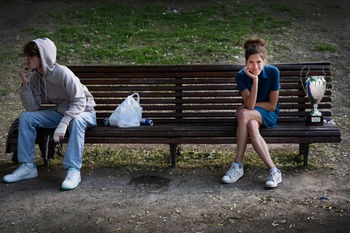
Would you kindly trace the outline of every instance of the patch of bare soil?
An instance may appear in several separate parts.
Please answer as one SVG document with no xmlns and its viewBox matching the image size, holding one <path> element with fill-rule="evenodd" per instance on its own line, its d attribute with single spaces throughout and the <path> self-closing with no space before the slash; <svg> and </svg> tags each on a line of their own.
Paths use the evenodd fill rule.
<svg viewBox="0 0 350 233">
<path fill-rule="evenodd" d="M 292 19 L 294 29 L 283 35 L 274 34 L 276 39 L 272 46 L 272 62 L 331 60 L 333 67 L 335 93 L 334 114 L 341 124 L 343 139 L 342 143 L 329 146 L 328 154 L 333 154 L 331 167 L 317 170 L 300 169 L 283 171 L 283 183 L 275 190 L 264 190 L 263 185 L 268 175 L 267 170 L 252 168 L 245 171 L 245 176 L 234 185 L 225 185 L 219 182 L 224 170 L 171 168 L 157 169 L 137 166 L 133 169 L 117 168 L 82 169 L 82 182 L 78 188 L 69 192 L 61 192 L 59 188 L 66 174 L 64 170 L 39 167 L 39 178 L 12 184 L 0 184 L 0 232 L 7 232 L 322 232 L 350 232 L 349 133 L 349 90 L 350 72 L 349 68 L 350 46 L 350 1 L 322 1 L 283 0 L 274 2 L 292 4 L 296 8 L 309 9 L 310 17 L 318 17 L 319 20 L 301 21 L 297 18 Z M 23 40 L 20 33 L 23 28 L 38 26 L 49 23 L 44 20 L 47 13 L 57 11 L 104 4 L 109 1 L 88 1 L 0 0 L 0 34 L 1 46 L 13 46 Z M 310 52 L 308 48 L 313 40 L 330 43 L 339 48 L 338 53 Z M 209 1 L 155 1 L 176 9 L 194 7 Z M 2 155 L 0 159 L 0 178 L 17 167 L 10 162 L 10 155 Z M 141 1 L 128 1 L 128 4 L 146 4 Z M 321 156 L 311 150 L 311 156 Z"/>
</svg>

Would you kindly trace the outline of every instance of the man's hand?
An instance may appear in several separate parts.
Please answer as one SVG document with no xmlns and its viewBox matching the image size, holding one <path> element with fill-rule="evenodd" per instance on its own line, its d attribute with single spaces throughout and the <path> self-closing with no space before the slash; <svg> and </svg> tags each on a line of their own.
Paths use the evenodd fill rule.
<svg viewBox="0 0 350 233">
<path fill-rule="evenodd" d="M 61 121 L 57 127 L 54 133 L 54 134 L 53 138 L 56 143 L 58 143 L 62 140 L 63 140 L 68 126 L 65 122 Z"/>
<path fill-rule="evenodd" d="M 25 63 L 25 64 L 20 71 L 20 78 L 21 76 L 23 86 L 28 86 L 29 82 L 29 70 L 28 63 Z"/>
</svg>

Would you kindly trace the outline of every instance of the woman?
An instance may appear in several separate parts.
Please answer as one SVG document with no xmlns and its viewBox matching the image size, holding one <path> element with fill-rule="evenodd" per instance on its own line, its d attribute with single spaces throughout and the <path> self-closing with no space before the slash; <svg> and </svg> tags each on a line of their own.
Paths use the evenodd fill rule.
<svg viewBox="0 0 350 233">
<path fill-rule="evenodd" d="M 280 76 L 279 71 L 276 67 L 267 64 L 267 55 L 264 40 L 258 38 L 247 40 L 244 45 L 246 67 L 239 71 L 236 76 L 236 83 L 243 99 L 243 104 L 237 109 L 236 114 L 238 118 L 237 139 L 237 155 L 231 167 L 222 179 L 223 183 L 233 183 L 243 176 L 244 172 L 242 162 L 247 145 L 249 136 L 253 147 L 256 152 L 270 171 L 270 175 L 268 180 L 265 184 L 265 188 L 276 188 L 282 181 L 282 176 L 280 170 L 276 168 L 272 160 L 266 143 L 260 134 L 259 129 L 260 126 L 271 127 L 276 127 L 277 120 L 279 112 L 279 107 L 278 100 L 280 85 L 279 80 Z"/>
</svg>

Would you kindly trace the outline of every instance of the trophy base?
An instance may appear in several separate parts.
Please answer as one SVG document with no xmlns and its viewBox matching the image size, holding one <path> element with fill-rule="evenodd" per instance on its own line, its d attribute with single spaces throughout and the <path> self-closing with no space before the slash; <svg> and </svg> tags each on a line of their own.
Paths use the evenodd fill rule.
<svg viewBox="0 0 350 233">
<path fill-rule="evenodd" d="M 308 117 L 307 115 L 306 124 L 307 125 L 311 126 L 314 125 L 323 125 L 323 116 L 313 116 L 309 115 Z"/>
</svg>

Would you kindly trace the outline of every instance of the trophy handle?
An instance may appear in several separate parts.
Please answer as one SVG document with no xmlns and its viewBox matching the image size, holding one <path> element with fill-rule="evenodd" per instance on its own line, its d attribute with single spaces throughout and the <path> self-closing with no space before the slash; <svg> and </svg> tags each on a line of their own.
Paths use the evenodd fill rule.
<svg viewBox="0 0 350 233">
<path fill-rule="evenodd" d="M 328 68 L 330 71 L 330 67 L 328 66 L 324 66 L 322 69 L 324 76 L 326 76 L 325 68 Z"/>
<path fill-rule="evenodd" d="M 307 95 L 307 91 L 304 84 L 302 76 L 304 69 L 307 68 L 308 70 L 305 75 L 305 77 L 307 77 L 310 71 L 310 67 L 304 66 L 303 67 L 300 72 L 300 79 L 302 87 L 304 91 L 305 95 Z M 326 67 L 323 67 L 323 71 L 325 74 L 324 68 Z"/>
<path fill-rule="evenodd" d="M 324 66 L 322 70 L 325 77 L 327 76 L 326 71 L 325 73 L 325 68 L 327 68 L 330 72 L 331 68 L 330 66 Z M 328 89 L 330 82 L 327 82 L 326 80 L 326 91 Z"/>
</svg>

